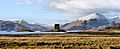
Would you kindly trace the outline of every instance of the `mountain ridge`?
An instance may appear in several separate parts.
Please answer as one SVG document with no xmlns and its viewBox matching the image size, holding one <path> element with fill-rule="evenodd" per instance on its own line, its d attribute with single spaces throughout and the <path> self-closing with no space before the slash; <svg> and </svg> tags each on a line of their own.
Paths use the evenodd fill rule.
<svg viewBox="0 0 120 49">
<path fill-rule="evenodd" d="M 35 31 L 47 31 L 49 29 L 45 27 L 37 24 L 31 24 L 27 22 L 22 19 L 14 19 L 12 20 L 4 20 L 6 21 L 2 20 L 0 22 L 0 30 L 3 31 L 18 31 L 22 29 L 25 29 Z"/>
<path fill-rule="evenodd" d="M 74 20 L 73 21 L 79 20 L 77 21 L 83 21 L 93 19 L 107 19 L 104 17 L 105 16 L 99 13 L 94 13 L 84 16 L 81 17 Z"/>
<path fill-rule="evenodd" d="M 103 15 L 98 13 L 94 13 L 83 17 L 81 17 L 71 22 L 63 27 L 62 28 L 62 29 L 69 30 L 81 30 L 86 29 L 87 30 L 91 29 L 95 29 L 100 26 L 104 25 L 109 24 L 108 19 Z"/>
<path fill-rule="evenodd" d="M 110 23 L 115 22 L 116 23 L 120 23 L 120 16 L 115 16 L 109 19 L 110 21 Z"/>
</svg>

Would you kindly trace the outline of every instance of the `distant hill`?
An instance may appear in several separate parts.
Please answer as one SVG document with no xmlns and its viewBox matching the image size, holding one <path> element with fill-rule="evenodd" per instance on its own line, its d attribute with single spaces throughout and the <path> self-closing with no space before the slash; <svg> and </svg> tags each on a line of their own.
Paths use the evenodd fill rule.
<svg viewBox="0 0 120 49">
<path fill-rule="evenodd" d="M 104 29 L 120 29 L 120 23 L 115 23 L 111 24 L 107 27 Z"/>
<path fill-rule="evenodd" d="M 31 24 L 21 19 L 11 19 L 13 20 L 8 20 L 6 21 L 0 20 L 0 30 L 3 31 L 18 31 L 22 29 L 36 31 L 45 31 L 49 30 L 49 29 L 38 24 Z"/>
<path fill-rule="evenodd" d="M 110 23 L 115 22 L 116 23 L 120 23 L 120 16 L 115 16 L 109 19 Z"/>
</svg>

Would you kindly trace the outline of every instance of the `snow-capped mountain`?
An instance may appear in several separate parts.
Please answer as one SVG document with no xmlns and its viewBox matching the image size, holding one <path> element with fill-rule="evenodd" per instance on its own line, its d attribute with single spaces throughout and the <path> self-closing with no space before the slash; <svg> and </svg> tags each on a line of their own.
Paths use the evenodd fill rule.
<svg viewBox="0 0 120 49">
<path fill-rule="evenodd" d="M 95 29 L 100 26 L 102 26 L 108 24 L 109 24 L 108 20 L 105 16 L 104 18 L 104 15 L 98 13 L 94 13 L 92 14 L 78 18 L 79 19 L 76 19 L 73 21 L 64 25 L 65 26 L 61 28 L 67 30 L 80 30 L 87 29 L 87 30 L 91 29 Z"/>
<path fill-rule="evenodd" d="M 112 22 L 119 23 L 120 23 L 120 16 L 116 16 L 112 17 L 109 19 L 112 24 Z"/>
<path fill-rule="evenodd" d="M 22 19 L 12 19 L 10 20 L 2 21 L 1 19 L 0 24 L 0 30 L 5 31 L 17 31 L 21 29 L 25 29 L 35 31 L 47 31 L 49 29 L 47 28 L 37 24 L 31 24 L 27 22 Z"/>
<path fill-rule="evenodd" d="M 78 20 L 78 21 L 82 21 L 94 19 L 106 19 L 106 17 L 104 17 L 104 15 L 98 13 L 94 13 L 86 16 L 81 17 L 77 19 L 75 19 L 75 21 Z"/>
<path fill-rule="evenodd" d="M 9 19 L 8 21 L 18 24 L 20 24 L 24 26 L 29 27 L 29 23 L 22 19 Z"/>
<path fill-rule="evenodd" d="M 120 23 L 110 23 L 110 24 L 98 27 L 99 30 L 106 29 L 120 29 Z"/>
</svg>

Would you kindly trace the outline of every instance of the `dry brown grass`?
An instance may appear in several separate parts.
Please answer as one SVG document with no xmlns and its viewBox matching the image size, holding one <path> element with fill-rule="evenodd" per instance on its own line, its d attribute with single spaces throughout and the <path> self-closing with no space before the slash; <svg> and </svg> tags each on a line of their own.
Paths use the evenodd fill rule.
<svg viewBox="0 0 120 49">
<path fill-rule="evenodd" d="M 119 29 L 115 30 L 114 29 L 111 29 L 107 30 L 81 30 L 81 32 L 107 32 L 111 33 L 112 32 L 116 33 L 120 33 L 120 30 Z"/>
<path fill-rule="evenodd" d="M 110 36 L 104 36 L 92 35 L 94 36 L 90 35 L 92 36 L 86 35 L 84 36 L 80 34 L 53 34 L 55 35 L 50 34 L 47 34 L 43 35 L 39 35 L 35 36 L 34 34 L 34 37 L 27 36 L 25 37 L 19 36 L 21 37 L 16 37 L 4 36 L 0 36 L 0 47 L 3 48 L 9 48 L 24 49 L 35 49 L 33 48 L 40 49 L 81 49 L 79 48 L 84 49 L 91 49 L 89 48 L 94 49 L 98 49 L 102 48 L 105 49 L 109 48 L 107 49 L 114 48 L 119 48 L 120 44 L 120 37 Z"/>
</svg>

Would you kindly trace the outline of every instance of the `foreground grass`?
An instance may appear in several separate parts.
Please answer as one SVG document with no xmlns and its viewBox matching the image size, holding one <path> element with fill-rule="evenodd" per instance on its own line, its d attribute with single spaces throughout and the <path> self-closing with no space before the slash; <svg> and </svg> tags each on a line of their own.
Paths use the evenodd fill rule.
<svg viewBox="0 0 120 49">
<path fill-rule="evenodd" d="M 119 49 L 120 47 L 120 38 L 119 34 L 117 35 L 113 35 L 108 33 L 104 35 L 105 34 L 99 34 L 101 33 L 95 34 L 92 33 L 90 34 L 85 33 L 87 34 L 80 33 L 82 34 L 43 34 L 27 35 L 0 35 L 0 48 L 4 49 L 6 48 L 11 49 L 15 48 L 13 49 L 113 49 L 117 48 Z"/>
</svg>

